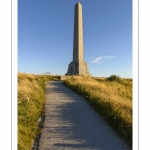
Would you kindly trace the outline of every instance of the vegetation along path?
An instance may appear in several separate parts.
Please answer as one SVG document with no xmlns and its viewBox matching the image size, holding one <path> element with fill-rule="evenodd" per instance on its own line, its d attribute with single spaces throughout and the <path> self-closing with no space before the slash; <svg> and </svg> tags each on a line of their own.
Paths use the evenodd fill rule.
<svg viewBox="0 0 150 150">
<path fill-rule="evenodd" d="M 42 131 L 38 149 L 41 150 L 126 150 L 128 149 L 126 145 L 117 135 L 112 128 L 108 126 L 106 122 L 100 117 L 88 103 L 88 102 L 78 95 L 63 85 L 63 81 L 52 81 L 50 82 L 46 82 L 46 102 L 45 109 L 46 109 L 44 125 Z"/>
</svg>

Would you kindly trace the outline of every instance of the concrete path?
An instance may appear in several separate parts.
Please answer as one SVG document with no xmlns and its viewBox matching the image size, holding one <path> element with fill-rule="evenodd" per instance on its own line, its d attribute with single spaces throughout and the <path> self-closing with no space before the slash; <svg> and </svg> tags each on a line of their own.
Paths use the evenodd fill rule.
<svg viewBox="0 0 150 150">
<path fill-rule="evenodd" d="M 73 92 L 62 84 L 62 81 L 56 81 L 52 82 L 47 82 L 46 95 L 46 112 L 44 125 L 39 143 L 39 147 L 38 150 L 127 150 L 127 146 L 125 144 L 114 132 L 102 119 L 93 109 L 88 103 L 88 102 L 78 95 Z"/>
</svg>

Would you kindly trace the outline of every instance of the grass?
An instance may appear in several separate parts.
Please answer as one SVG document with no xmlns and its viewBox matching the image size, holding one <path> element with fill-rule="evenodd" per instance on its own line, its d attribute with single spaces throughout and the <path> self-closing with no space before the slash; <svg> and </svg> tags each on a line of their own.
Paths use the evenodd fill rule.
<svg viewBox="0 0 150 150">
<path fill-rule="evenodd" d="M 33 74 L 18 73 L 18 150 L 27 150 L 31 149 L 34 140 L 39 131 L 37 127 L 38 121 L 40 116 L 43 115 L 44 115 L 45 95 L 45 82 L 47 81 L 54 80 L 58 80 L 58 76 L 52 76 L 48 74 L 33 75 Z"/>
<path fill-rule="evenodd" d="M 104 79 L 88 77 L 74 76 L 64 81 L 64 85 L 65 85 L 70 88 L 74 91 L 81 95 L 87 100 L 88 100 L 91 105 L 108 123 L 109 124 L 116 130 L 119 135 L 127 144 L 131 149 L 132 145 L 132 79 L 123 79 L 119 78 L 119 76 L 116 77 L 112 76 L 110 78 Z"/>
<path fill-rule="evenodd" d="M 88 77 L 74 76 L 64 81 L 64 84 L 69 87 L 76 92 L 84 97 L 99 114 L 117 131 L 121 138 L 125 140 L 130 147 L 132 147 L 132 79 L 122 79 L 118 77 L 113 76 L 109 78 L 105 79 Z M 59 80 L 57 76 L 52 76 L 48 74 L 37 75 L 21 73 L 18 73 L 18 150 L 27 150 L 31 149 L 34 140 L 37 134 L 40 132 L 37 127 L 38 122 L 40 115 L 44 115 L 45 95 L 45 82 L 52 80 Z"/>
</svg>

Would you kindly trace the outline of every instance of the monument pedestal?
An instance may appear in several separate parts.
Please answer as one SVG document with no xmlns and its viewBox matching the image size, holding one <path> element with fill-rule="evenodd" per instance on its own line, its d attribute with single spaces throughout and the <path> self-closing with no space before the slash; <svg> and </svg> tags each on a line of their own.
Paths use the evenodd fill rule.
<svg viewBox="0 0 150 150">
<path fill-rule="evenodd" d="M 81 76 L 82 75 L 87 76 L 91 76 L 91 75 L 88 70 L 88 66 L 87 66 L 86 62 L 79 63 L 77 62 L 71 62 L 68 67 L 68 72 L 64 75 L 74 75 Z"/>
</svg>

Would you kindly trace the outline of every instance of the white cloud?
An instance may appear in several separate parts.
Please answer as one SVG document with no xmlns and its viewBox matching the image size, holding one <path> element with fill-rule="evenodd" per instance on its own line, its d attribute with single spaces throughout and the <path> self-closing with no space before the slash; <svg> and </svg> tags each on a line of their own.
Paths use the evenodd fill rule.
<svg viewBox="0 0 150 150">
<path fill-rule="evenodd" d="M 114 56 L 107 55 L 109 56 L 100 56 L 96 58 L 91 61 L 93 63 L 98 63 L 102 60 L 105 60 L 114 58 Z"/>
<path fill-rule="evenodd" d="M 100 61 L 100 59 L 101 61 L 103 57 L 98 57 L 91 61 L 92 63 L 96 63 Z"/>
</svg>

